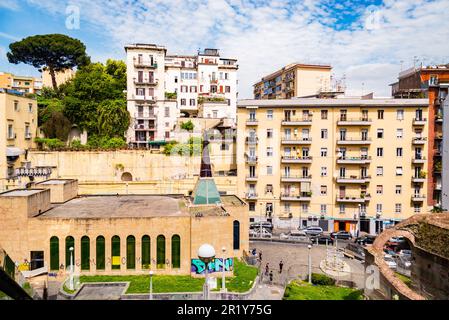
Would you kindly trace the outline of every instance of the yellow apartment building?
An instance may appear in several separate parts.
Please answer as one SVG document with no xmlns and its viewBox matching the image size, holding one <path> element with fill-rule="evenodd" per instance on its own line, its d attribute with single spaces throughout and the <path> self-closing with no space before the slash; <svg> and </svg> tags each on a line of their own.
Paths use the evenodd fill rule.
<svg viewBox="0 0 449 320">
<path fill-rule="evenodd" d="M 319 225 L 326 231 L 346 230 L 355 233 L 359 231 L 374 233 L 414 214 L 427 212 L 426 198 L 428 103 L 427 99 L 383 99 L 339 98 L 335 99 L 241 100 L 238 104 L 237 154 L 238 194 L 248 202 L 250 221 L 269 220 L 277 227 L 290 228 Z"/>
<path fill-rule="evenodd" d="M 314 65 L 308 64 L 292 63 L 275 72 L 263 77 L 260 81 L 254 84 L 254 99 L 288 99 L 294 97 L 299 97 L 312 96 L 331 91 L 331 73 L 332 67 L 329 65 Z"/>
<path fill-rule="evenodd" d="M 10 89 L 18 91 L 24 93 L 40 93 L 42 86 L 42 79 L 33 77 L 25 76 L 18 76 L 10 73 L 0 72 L 0 88 L 6 89 Z"/>
<path fill-rule="evenodd" d="M 59 72 L 55 72 L 57 86 L 59 86 L 64 83 L 73 78 L 76 72 L 74 70 L 70 69 L 66 69 L 64 70 Z M 44 68 L 44 70 L 42 70 L 42 83 L 43 87 L 48 87 L 52 88 L 53 86 L 51 76 L 48 70 Z"/>
<path fill-rule="evenodd" d="M 34 138 L 36 137 L 38 118 L 37 101 L 19 94 L 15 94 L 5 89 L 0 89 L 0 183 L 0 190 L 5 190 L 8 186 L 13 185 L 17 182 L 14 177 L 16 168 L 26 166 L 27 151 L 31 148 L 35 148 Z"/>
</svg>

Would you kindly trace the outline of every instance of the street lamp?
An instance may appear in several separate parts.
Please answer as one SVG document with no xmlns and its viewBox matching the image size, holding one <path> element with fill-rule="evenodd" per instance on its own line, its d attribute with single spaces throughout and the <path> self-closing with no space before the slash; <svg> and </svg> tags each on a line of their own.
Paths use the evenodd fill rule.
<svg viewBox="0 0 449 320">
<path fill-rule="evenodd" d="M 207 300 L 209 299 L 209 294 L 208 273 L 208 265 L 215 257 L 215 249 L 209 244 L 202 244 L 198 250 L 198 255 L 199 259 L 205 263 L 205 276 L 204 295 L 204 299 Z"/>
<path fill-rule="evenodd" d="M 222 247 L 223 256 L 222 260 L 223 258 L 222 269 L 223 267 L 222 274 L 222 292 L 224 293 L 226 292 L 225 275 L 225 263 L 226 259 L 225 255 L 226 251 L 226 247 Z"/>
<path fill-rule="evenodd" d="M 308 281 L 310 285 L 312 282 L 312 278 L 311 280 L 312 275 L 310 274 L 312 274 L 311 261 L 311 249 L 312 247 L 309 243 L 308 248 Z"/>
<path fill-rule="evenodd" d="M 149 271 L 150 279 L 150 300 L 153 300 L 153 294 L 152 279 L 154 272 L 155 271 L 151 270 Z"/>
<path fill-rule="evenodd" d="M 73 275 L 74 271 L 73 258 L 73 254 L 74 248 L 72 247 L 69 248 L 70 254 L 70 269 L 69 286 L 70 290 L 74 290 L 74 279 Z"/>
</svg>

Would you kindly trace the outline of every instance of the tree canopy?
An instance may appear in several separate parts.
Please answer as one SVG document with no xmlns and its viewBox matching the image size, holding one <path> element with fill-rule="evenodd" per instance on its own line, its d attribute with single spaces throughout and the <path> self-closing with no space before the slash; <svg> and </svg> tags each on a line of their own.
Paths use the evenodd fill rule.
<svg viewBox="0 0 449 320">
<path fill-rule="evenodd" d="M 37 35 L 28 37 L 9 45 L 10 52 L 7 53 L 7 57 L 10 63 L 18 64 L 23 63 L 28 64 L 40 69 L 47 68 L 52 78 L 53 89 L 57 88 L 55 72 L 84 66 L 90 64 L 90 59 L 86 52 L 86 47 L 81 41 L 62 34 L 48 34 L 46 35 Z"/>
</svg>

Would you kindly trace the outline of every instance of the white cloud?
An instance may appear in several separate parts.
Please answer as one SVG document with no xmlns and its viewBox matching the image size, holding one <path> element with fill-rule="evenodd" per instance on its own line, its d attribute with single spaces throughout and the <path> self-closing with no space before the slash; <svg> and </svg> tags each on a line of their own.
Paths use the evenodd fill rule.
<svg viewBox="0 0 449 320">
<path fill-rule="evenodd" d="M 343 11 L 330 10 L 336 2 L 304 0 L 286 7 L 285 2 L 277 1 L 256 3 L 245 0 L 162 0 L 146 1 L 108 0 L 88 1 L 27 0 L 33 4 L 55 14 L 64 13 L 66 4 L 76 4 L 80 6 L 82 20 L 100 27 L 120 51 L 125 43 L 144 42 L 166 45 L 170 53 L 193 53 L 200 47 L 213 46 L 219 48 L 224 56 L 239 58 L 239 89 L 241 98 L 252 97 L 252 84 L 265 74 L 293 61 L 331 63 L 337 76 L 346 75 L 349 92 L 375 92 L 380 95 L 387 95 L 390 91 L 388 84 L 394 81 L 400 68 L 400 60 L 406 66 L 411 66 L 414 56 L 426 59 L 425 63 L 449 61 L 449 45 L 446 41 L 449 37 L 449 2 L 445 0 L 424 1 L 420 0 L 385 0 L 382 6 L 365 8 L 355 5 L 356 1 L 340 2 Z M 340 18 L 344 11 L 360 13 L 359 19 L 348 28 L 336 30 L 330 26 Z"/>
<path fill-rule="evenodd" d="M 0 3 L 0 8 L 2 8 L 10 10 L 16 11 L 20 9 L 19 2 L 18 0 L 2 0 Z"/>
</svg>

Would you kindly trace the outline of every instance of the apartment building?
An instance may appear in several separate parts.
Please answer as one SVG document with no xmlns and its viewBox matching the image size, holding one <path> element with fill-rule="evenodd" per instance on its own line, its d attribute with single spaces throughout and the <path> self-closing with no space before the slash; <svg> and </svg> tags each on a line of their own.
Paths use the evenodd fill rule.
<svg viewBox="0 0 449 320">
<path fill-rule="evenodd" d="M 333 97 L 339 93 L 343 93 L 344 89 L 342 83 L 333 81 L 331 75 L 332 67 L 329 65 L 317 65 L 296 63 L 292 63 L 275 72 L 263 77 L 260 81 L 254 84 L 254 99 L 288 99 L 296 97 L 302 97 L 317 96 L 324 97 L 329 96 Z"/>
<path fill-rule="evenodd" d="M 34 140 L 37 131 L 38 117 L 37 103 L 35 99 L 27 98 L 23 94 L 19 94 L 15 91 L 9 91 L 6 89 L 0 89 L 0 130 L 1 134 L 0 145 L 0 190 L 5 190 L 7 187 L 16 184 L 15 169 L 25 166 L 27 150 L 36 146 Z"/>
<path fill-rule="evenodd" d="M 149 141 L 156 142 L 162 142 L 174 137 L 173 131 L 179 118 L 199 117 L 210 118 L 232 118 L 235 122 L 236 114 L 237 88 L 237 72 L 238 68 L 236 59 L 227 59 L 220 57 L 218 49 L 206 49 L 193 56 L 168 55 L 165 47 L 152 44 L 132 44 L 125 47 L 127 55 L 127 89 L 128 107 L 132 120 L 127 135 L 128 142 L 138 146 L 146 146 Z"/>
<path fill-rule="evenodd" d="M 280 227 L 295 228 L 299 226 L 319 225 L 328 231 L 346 230 L 351 232 L 362 231 L 376 233 L 388 226 L 417 213 L 429 211 L 426 204 L 428 137 L 428 99 L 383 99 L 339 98 L 328 99 L 242 100 L 238 102 L 237 146 L 238 194 L 246 199 L 251 221 L 268 220 Z"/>
<path fill-rule="evenodd" d="M 449 64 L 445 65 L 423 66 L 416 68 L 411 68 L 400 73 L 397 82 L 392 84 L 392 96 L 399 99 L 416 98 L 416 97 L 427 98 L 429 102 L 428 149 L 428 163 L 429 167 L 428 184 L 428 194 L 432 195 L 427 198 L 428 205 L 442 208 L 449 209 L 449 139 L 445 139 L 449 134 L 449 112 L 445 112 L 449 107 L 448 89 L 449 87 Z"/>
<path fill-rule="evenodd" d="M 21 76 L 15 75 L 10 73 L 0 72 L 0 88 L 16 90 L 16 91 L 24 93 L 34 93 L 38 94 L 41 92 L 43 84 L 42 79 L 40 78 L 25 76 Z"/>
<path fill-rule="evenodd" d="M 60 85 L 65 83 L 74 77 L 76 73 L 73 69 L 67 69 L 57 72 L 55 72 L 55 78 L 57 86 L 61 86 Z M 42 83 L 43 87 L 48 87 L 52 88 L 53 86 L 52 79 L 50 73 L 48 69 L 44 68 L 42 71 Z"/>
</svg>

